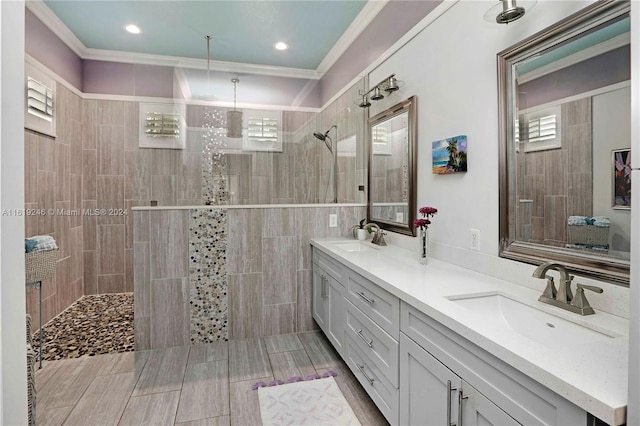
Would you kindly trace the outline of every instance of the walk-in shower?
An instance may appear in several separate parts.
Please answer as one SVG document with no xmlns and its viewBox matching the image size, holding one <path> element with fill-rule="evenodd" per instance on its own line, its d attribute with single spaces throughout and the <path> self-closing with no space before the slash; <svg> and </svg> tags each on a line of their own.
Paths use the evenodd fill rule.
<svg viewBox="0 0 640 426">
<path fill-rule="evenodd" d="M 337 177 L 338 173 L 337 168 L 337 146 L 334 146 L 333 141 L 329 135 L 332 129 L 336 129 L 336 135 L 337 133 L 337 126 L 333 124 L 326 132 L 322 133 L 318 132 L 314 132 L 313 134 L 318 140 L 323 141 L 325 145 L 328 149 L 332 156 L 332 161 L 331 166 L 333 185 L 333 203 L 337 203 Z M 326 200 L 329 185 L 329 181 L 327 181 L 327 185 L 325 191 L 325 195 L 324 200 Z"/>
</svg>

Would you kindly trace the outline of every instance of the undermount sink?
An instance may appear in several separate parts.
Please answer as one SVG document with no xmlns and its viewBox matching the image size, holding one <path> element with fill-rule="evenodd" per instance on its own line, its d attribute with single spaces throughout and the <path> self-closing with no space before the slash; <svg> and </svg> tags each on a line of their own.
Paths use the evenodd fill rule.
<svg viewBox="0 0 640 426">
<path fill-rule="evenodd" d="M 377 249 L 368 244 L 357 241 L 350 241 L 348 242 L 339 242 L 333 243 L 336 247 L 347 252 L 354 252 L 373 251 Z"/>
<path fill-rule="evenodd" d="M 597 330 L 556 316 L 515 300 L 498 292 L 478 293 L 452 296 L 446 297 L 452 302 L 471 311 L 484 319 L 491 320 L 507 327 L 511 330 L 527 338 L 550 348 L 557 348 L 599 341 L 619 337 L 617 333 L 606 330 Z"/>
</svg>

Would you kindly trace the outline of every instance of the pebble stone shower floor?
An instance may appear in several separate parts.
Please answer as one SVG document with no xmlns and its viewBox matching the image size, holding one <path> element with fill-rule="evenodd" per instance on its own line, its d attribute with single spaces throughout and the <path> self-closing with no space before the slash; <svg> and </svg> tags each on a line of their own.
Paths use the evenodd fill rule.
<svg viewBox="0 0 640 426">
<path fill-rule="evenodd" d="M 43 325 L 43 359 L 48 361 L 80 357 L 86 355 L 91 356 L 102 354 L 133 351 L 134 347 L 133 297 L 132 293 L 91 295 L 80 298 L 59 315 Z M 34 350 L 38 352 L 39 336 L 38 331 L 34 335 Z"/>
</svg>

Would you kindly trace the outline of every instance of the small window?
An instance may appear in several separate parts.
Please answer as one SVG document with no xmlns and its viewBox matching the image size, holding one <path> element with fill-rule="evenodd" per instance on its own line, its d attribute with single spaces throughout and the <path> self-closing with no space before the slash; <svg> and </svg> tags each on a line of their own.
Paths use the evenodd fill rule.
<svg viewBox="0 0 640 426">
<path fill-rule="evenodd" d="M 266 117 L 254 118 L 249 118 L 247 127 L 248 139 L 258 142 L 278 142 L 278 120 Z"/>
<path fill-rule="evenodd" d="M 25 105 L 24 124 L 25 128 L 56 138 L 55 100 L 56 96 L 56 82 L 49 72 L 31 63 L 28 57 L 25 63 L 25 88 L 26 94 Z"/>
<path fill-rule="evenodd" d="M 258 151 L 279 152 L 283 152 L 282 127 L 282 112 L 271 110 L 257 110 L 243 109 L 243 129 L 244 127 L 242 151 Z"/>
<path fill-rule="evenodd" d="M 185 149 L 186 141 L 185 129 L 186 127 L 185 118 L 186 108 L 184 104 L 174 103 L 151 103 L 141 102 L 139 105 L 139 114 L 140 118 L 139 129 L 139 148 L 146 148 L 173 149 Z"/>
<path fill-rule="evenodd" d="M 53 121 L 53 90 L 50 88 L 31 77 L 28 77 L 27 88 L 27 112 L 49 122 Z"/>
<path fill-rule="evenodd" d="M 516 136 L 519 141 L 524 147 L 525 152 L 539 151 L 543 150 L 558 149 L 562 146 L 561 140 L 560 123 L 561 118 L 560 109 L 560 105 L 541 110 L 523 113 L 524 120 L 520 121 L 519 128 L 516 132 Z"/>
</svg>

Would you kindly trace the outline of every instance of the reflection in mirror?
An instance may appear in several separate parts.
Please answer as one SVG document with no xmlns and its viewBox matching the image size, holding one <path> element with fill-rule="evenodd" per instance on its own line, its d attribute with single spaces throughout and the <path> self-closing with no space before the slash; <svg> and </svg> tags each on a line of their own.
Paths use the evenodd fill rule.
<svg viewBox="0 0 640 426">
<path fill-rule="evenodd" d="M 377 223 L 381 228 L 414 236 L 412 223 L 415 217 L 415 127 L 415 96 L 369 119 L 370 160 L 369 177 L 369 221 Z"/>
<path fill-rule="evenodd" d="M 569 264 L 573 272 L 628 285 L 630 249 L 630 211 L 627 199 L 616 197 L 614 182 L 617 156 L 620 163 L 617 168 L 620 181 L 630 178 L 630 170 L 623 157 L 630 147 L 630 22 L 627 2 L 614 2 L 614 4 L 596 4 L 579 13 L 579 19 L 568 18 L 567 24 L 560 23 L 541 33 L 539 44 L 529 40 L 500 54 L 502 116 L 503 156 L 504 167 L 501 182 L 501 256 L 536 263 L 549 260 L 559 260 Z"/>
</svg>

